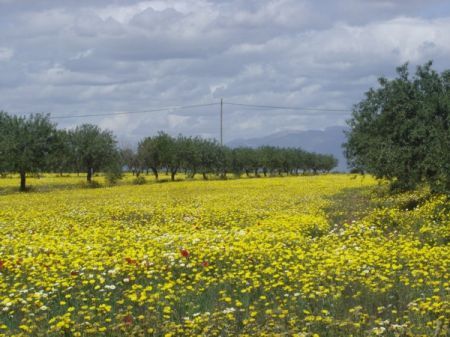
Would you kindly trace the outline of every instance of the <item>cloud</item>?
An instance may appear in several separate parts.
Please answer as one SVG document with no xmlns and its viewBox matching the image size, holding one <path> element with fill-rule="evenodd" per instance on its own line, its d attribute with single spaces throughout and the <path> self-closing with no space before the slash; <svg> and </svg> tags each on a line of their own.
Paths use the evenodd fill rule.
<svg viewBox="0 0 450 337">
<path fill-rule="evenodd" d="M 13 50 L 8 48 L 2 47 L 0 47 L 0 61 L 7 61 L 11 59 L 12 58 L 14 54 Z"/>
<path fill-rule="evenodd" d="M 434 58 L 436 68 L 441 71 L 447 67 L 450 54 L 450 6 L 445 1 L 431 0 L 425 5 L 423 1 L 380 1 L 345 0 L 338 2 L 327 0 L 318 2 L 310 0 L 250 0 L 210 1 L 206 0 L 136 1 L 67 1 L 45 0 L 37 2 L 0 0 L 0 95 L 1 109 L 14 113 L 35 112 L 50 112 L 56 115 L 68 115 L 149 110 L 153 107 L 218 102 L 223 97 L 226 102 L 240 102 L 253 104 L 333 108 L 348 108 L 362 98 L 365 91 L 376 84 L 377 76 L 394 76 L 395 67 L 409 60 L 414 66 Z M 123 142 L 137 142 L 140 138 L 163 129 L 173 134 L 180 133 L 218 138 L 218 106 L 190 110 L 147 113 L 117 116 L 57 120 L 63 128 L 83 122 L 92 122 L 115 131 Z M 313 114 L 302 111 L 250 109 L 226 104 L 225 109 L 225 139 L 260 136 L 279 130 L 321 128 L 336 124 L 343 124 L 349 116 L 341 113 Z"/>
</svg>

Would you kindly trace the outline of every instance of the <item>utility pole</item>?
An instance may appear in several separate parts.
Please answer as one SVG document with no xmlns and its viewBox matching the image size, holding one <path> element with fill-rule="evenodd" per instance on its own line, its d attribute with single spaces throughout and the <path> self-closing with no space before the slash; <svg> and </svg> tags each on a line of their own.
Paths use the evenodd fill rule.
<svg viewBox="0 0 450 337">
<path fill-rule="evenodd" d="M 223 145 L 223 98 L 221 98 L 220 111 L 220 144 Z"/>
</svg>

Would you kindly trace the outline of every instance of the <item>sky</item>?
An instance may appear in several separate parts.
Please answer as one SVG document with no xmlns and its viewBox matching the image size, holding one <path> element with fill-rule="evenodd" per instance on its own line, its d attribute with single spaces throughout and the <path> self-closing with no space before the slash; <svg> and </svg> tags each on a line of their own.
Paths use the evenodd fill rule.
<svg viewBox="0 0 450 337">
<path fill-rule="evenodd" d="M 435 69 L 440 71 L 450 68 L 450 1 L 424 0 L 322 0 L 165 0 L 144 1 L 78 0 L 0 0 L 0 109 L 13 114 L 49 113 L 60 128 L 71 128 L 78 124 L 93 123 L 113 131 L 123 146 L 134 145 L 142 138 L 163 130 L 171 134 L 198 135 L 209 138 L 219 138 L 220 99 L 224 98 L 224 142 L 239 138 L 259 137 L 287 130 L 323 129 L 335 125 L 345 125 L 353 105 L 362 99 L 369 88 L 376 87 L 379 76 L 393 77 L 397 66 L 409 61 L 412 73 L 417 65 L 433 60 Z M 340 110 L 345 111 L 329 111 L 252 108 L 228 103 Z M 211 103 L 216 105 L 190 108 L 178 107 Z M 168 110 L 154 111 L 161 107 L 172 107 Z M 108 116 L 83 116 L 113 113 Z"/>
</svg>

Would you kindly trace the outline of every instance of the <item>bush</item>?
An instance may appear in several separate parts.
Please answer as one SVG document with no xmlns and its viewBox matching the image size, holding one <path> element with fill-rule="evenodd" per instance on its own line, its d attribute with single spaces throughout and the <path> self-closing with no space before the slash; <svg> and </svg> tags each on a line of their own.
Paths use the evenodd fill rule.
<svg viewBox="0 0 450 337">
<path fill-rule="evenodd" d="M 110 185 L 114 185 L 118 183 L 117 182 L 123 178 L 123 173 L 121 169 L 119 169 L 113 168 L 115 169 L 110 169 L 106 172 L 105 173 L 105 178 L 106 182 Z"/>
<path fill-rule="evenodd" d="M 132 184 L 137 185 L 142 185 L 146 184 L 146 180 L 144 176 L 137 176 L 134 180 L 133 178 Z"/>
</svg>

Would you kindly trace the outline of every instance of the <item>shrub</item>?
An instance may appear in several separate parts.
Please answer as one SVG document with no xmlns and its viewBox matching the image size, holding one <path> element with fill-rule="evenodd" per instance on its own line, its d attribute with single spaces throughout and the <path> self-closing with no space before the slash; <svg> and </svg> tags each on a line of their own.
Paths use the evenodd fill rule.
<svg viewBox="0 0 450 337">
<path fill-rule="evenodd" d="M 133 179 L 132 183 L 135 185 L 142 185 L 146 184 L 146 180 L 144 176 L 139 176 L 134 179 Z"/>
</svg>

